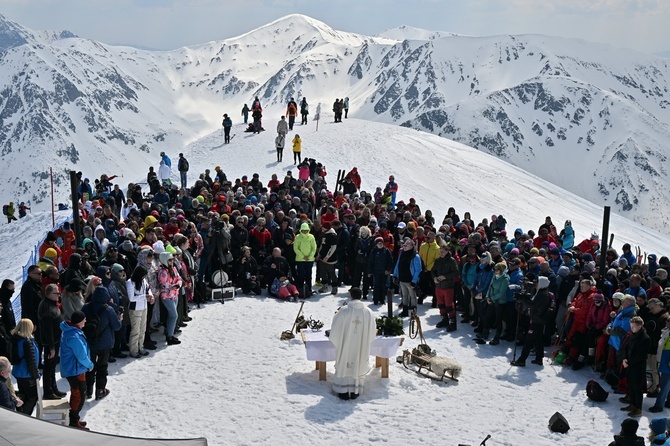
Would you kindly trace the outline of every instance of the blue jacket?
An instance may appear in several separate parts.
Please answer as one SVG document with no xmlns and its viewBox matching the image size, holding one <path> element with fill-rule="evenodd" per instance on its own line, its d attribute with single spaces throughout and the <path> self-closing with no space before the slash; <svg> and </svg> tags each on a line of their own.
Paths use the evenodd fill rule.
<svg viewBox="0 0 670 446">
<path fill-rule="evenodd" d="M 77 327 L 69 325 L 65 320 L 60 325 L 62 334 L 60 348 L 60 365 L 61 377 L 66 378 L 76 376 L 86 372 L 92 368 L 93 364 L 90 358 L 90 352 L 83 331 Z"/>
<path fill-rule="evenodd" d="M 97 287 L 91 297 L 91 301 L 85 305 L 82 309 L 88 319 L 93 317 L 96 314 L 100 314 L 100 324 L 99 328 L 100 333 L 97 342 L 89 343 L 92 350 L 105 350 L 113 348 L 114 344 L 114 332 L 121 328 L 121 322 L 118 318 L 113 306 L 109 304 L 110 296 L 108 290 L 103 287 Z M 108 304 L 107 308 L 103 310 L 104 304 Z"/>
<path fill-rule="evenodd" d="M 412 282 L 418 285 L 419 281 L 419 276 L 421 272 L 423 267 L 422 262 L 420 257 L 417 253 L 412 260 L 410 264 L 410 272 L 412 276 Z M 399 254 L 398 259 L 393 272 L 394 277 L 398 277 L 398 271 L 400 260 L 400 256 Z"/>
<path fill-rule="evenodd" d="M 384 247 L 380 249 L 375 246 L 371 251 L 369 255 L 368 264 L 368 274 L 383 274 L 387 271 L 391 271 L 391 268 L 393 268 L 393 256 L 391 252 L 388 248 Z"/>
<path fill-rule="evenodd" d="M 26 338 L 21 338 L 17 343 L 17 351 L 13 353 L 21 358 L 20 363 L 13 366 L 12 370 L 12 374 L 15 378 L 34 379 L 39 379 L 37 351 L 38 349 L 35 339 L 30 338 L 30 343 L 32 346 L 32 355 L 26 351 Z M 31 358 L 32 365 L 28 361 Z"/>
<path fill-rule="evenodd" d="M 574 229 L 570 226 L 565 226 L 564 229 L 564 236 L 562 237 L 563 243 L 563 248 L 567 250 L 571 249 L 574 245 Z"/>
<path fill-rule="evenodd" d="M 636 257 L 632 252 L 628 252 L 621 255 L 620 258 L 625 258 L 627 261 L 629 266 L 631 266 L 637 263 Z"/>
<path fill-rule="evenodd" d="M 478 264 L 471 264 L 470 262 L 466 262 L 462 269 L 461 275 L 463 282 L 466 287 L 470 289 L 474 288 L 476 282 L 477 276 L 477 268 Z"/>
<path fill-rule="evenodd" d="M 635 314 L 635 306 L 622 309 L 617 315 L 611 325 L 610 336 L 608 344 L 615 348 L 615 350 L 619 350 L 622 341 L 628 331 L 630 331 L 630 320 Z"/>
<path fill-rule="evenodd" d="M 171 168 L 171 160 L 166 154 L 161 157 L 163 158 L 161 158 L 166 165 Z"/>
<path fill-rule="evenodd" d="M 481 293 L 485 295 L 488 289 L 493 278 L 494 272 L 494 265 L 489 265 L 483 266 L 480 262 L 477 266 L 477 274 L 475 288 L 475 293 Z"/>
</svg>

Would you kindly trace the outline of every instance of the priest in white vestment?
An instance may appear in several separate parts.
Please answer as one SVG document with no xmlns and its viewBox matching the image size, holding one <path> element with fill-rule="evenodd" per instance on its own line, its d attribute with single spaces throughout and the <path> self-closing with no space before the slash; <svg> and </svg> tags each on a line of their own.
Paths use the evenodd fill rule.
<svg viewBox="0 0 670 446">
<path fill-rule="evenodd" d="M 370 344 L 376 337 L 376 325 L 372 311 L 361 302 L 362 293 L 360 289 L 355 287 L 350 289 L 350 300 L 349 304 L 341 308 L 334 316 L 329 338 L 336 348 L 337 352 L 333 385 L 333 390 L 341 399 L 354 399 L 358 397 L 363 386 L 364 377 L 371 369 L 369 364 Z"/>
</svg>

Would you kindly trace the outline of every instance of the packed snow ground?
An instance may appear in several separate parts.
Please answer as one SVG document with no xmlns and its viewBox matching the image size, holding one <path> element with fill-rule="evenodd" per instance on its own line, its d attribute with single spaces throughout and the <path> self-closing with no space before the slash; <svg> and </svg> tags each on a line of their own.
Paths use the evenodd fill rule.
<svg viewBox="0 0 670 446">
<path fill-rule="evenodd" d="M 206 436 L 212 445 L 291 444 L 383 444 L 396 445 L 428 443 L 477 445 L 490 433 L 488 445 L 561 444 L 581 445 L 609 442 L 625 416 L 613 394 L 605 404 L 595 404 L 585 399 L 585 383 L 596 375 L 588 369 L 575 372 L 559 366 L 512 368 L 508 363 L 512 356 L 512 344 L 476 346 L 471 328 L 462 325 L 452 334 L 432 328 L 439 319 L 437 310 L 425 304 L 419 310 L 428 344 L 440 354 L 457 360 L 464 366 L 460 382 L 437 383 L 407 371 L 392 360 L 389 380 L 380 378 L 380 369 L 370 372 L 363 395 L 355 401 L 340 401 L 331 391 L 333 364 L 328 365 L 328 382 L 320 382 L 313 362 L 308 362 L 300 338 L 287 342 L 278 340 L 281 332 L 290 329 L 299 306 L 270 298 L 241 296 L 223 305 L 214 303 L 192 313 L 194 319 L 184 331 L 180 346 L 159 349 L 141 360 L 122 359 L 110 365 L 109 398 L 87 402 L 84 416 L 93 430 L 116 434 L 170 438 Z M 350 119 L 339 125 L 322 121 L 316 133 L 314 122 L 294 128 L 303 138 L 303 157 L 313 157 L 328 166 L 331 186 L 338 170 L 358 166 L 365 191 L 384 185 L 389 174 L 394 174 L 400 188 L 398 200 L 415 197 L 423 209 L 432 209 L 438 222 L 452 205 L 460 215 L 469 210 L 477 222 L 493 213 L 505 215 L 510 232 L 516 227 L 536 229 L 549 214 L 559 227 L 565 219 L 571 219 L 579 241 L 595 230 L 600 232 L 602 211 L 594 205 L 498 159 L 452 141 L 399 127 Z M 241 125 L 234 126 L 232 143 L 224 146 L 222 131 L 217 131 L 182 149 L 191 164 L 190 183 L 197 173 L 219 164 L 231 179 L 257 172 L 266 183 L 272 173 L 284 174 L 288 169 L 297 175 L 288 141 L 283 164 L 276 163 L 273 141 L 276 121 L 266 117 L 264 134 L 243 134 Z M 7 277 L 15 277 L 22 264 L 19 253 L 30 248 L 49 225 L 45 216 L 34 216 L 30 230 L 25 228 L 30 219 L 2 226 L 0 241 L 4 254 L 0 264 Z M 616 234 L 615 248 L 627 241 L 647 251 L 668 254 L 670 246 L 665 236 L 613 214 L 611 230 Z M 347 296 L 343 288 L 338 296 L 316 296 L 306 302 L 303 313 L 330 326 L 333 314 Z M 572 428 L 566 436 L 549 432 L 546 423 L 556 410 L 565 415 Z M 104 167 L 91 166 L 84 174 L 94 179 Z M 646 411 L 642 414 L 640 434 L 646 434 Z M 415 347 L 419 341 L 407 339 L 403 348 Z M 178 149 L 170 154 L 176 167 Z M 386 309 L 372 307 L 379 317 Z M 68 388 L 62 379 L 59 387 Z"/>
</svg>

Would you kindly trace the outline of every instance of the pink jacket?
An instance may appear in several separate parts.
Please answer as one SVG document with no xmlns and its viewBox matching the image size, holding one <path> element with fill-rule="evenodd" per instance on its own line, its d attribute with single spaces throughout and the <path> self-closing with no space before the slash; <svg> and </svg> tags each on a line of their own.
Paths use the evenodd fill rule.
<svg viewBox="0 0 670 446">
<path fill-rule="evenodd" d="M 305 181 L 309 179 L 310 177 L 310 170 L 308 166 L 303 165 L 299 170 L 299 179 Z"/>
<path fill-rule="evenodd" d="M 161 267 L 158 275 L 158 279 L 160 288 L 160 298 L 168 300 L 178 300 L 179 292 L 182 285 L 182 280 L 176 268 L 172 267 L 174 275 L 170 275 L 166 267 Z"/>
</svg>

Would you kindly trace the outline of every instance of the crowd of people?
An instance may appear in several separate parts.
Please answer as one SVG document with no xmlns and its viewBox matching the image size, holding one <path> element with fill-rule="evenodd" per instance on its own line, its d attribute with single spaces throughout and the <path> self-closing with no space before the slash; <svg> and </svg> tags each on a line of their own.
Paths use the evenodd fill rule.
<svg viewBox="0 0 670 446">
<path fill-rule="evenodd" d="M 181 187 L 171 183 L 170 158 L 162 152 L 158 174 L 150 167 L 146 185 L 128 184 L 125 192 L 105 174 L 95 181 L 95 188 L 79 173 L 79 238 L 69 223 L 48 234 L 39 251 L 40 261 L 28 269 L 28 277 L 21 287 L 21 318 L 17 324 L 10 305 L 15 283 L 7 280 L 0 287 L 2 356 L 10 357 L 19 391 L 12 401 L 26 415 L 34 411 L 40 366 L 45 399 L 66 396 L 56 385 L 56 364 L 70 384 L 73 427 L 86 428 L 78 416 L 86 397 L 107 398 L 107 366 L 118 358 L 141 358 L 156 348 L 159 334 L 168 346 L 179 344 L 178 333 L 188 324 L 190 309 L 208 300 L 212 273 L 221 269 L 245 295 L 265 294 L 284 300 L 308 299 L 315 293 L 338 293 L 343 285 L 361 290 L 361 300 L 379 306 L 400 293 L 399 317 L 406 317 L 426 302 L 439 310 L 438 327 L 454 333 L 462 323 L 475 327 L 477 344 L 494 346 L 509 341 L 523 347 L 513 366 L 526 366 L 526 359 L 534 352 L 533 365 L 543 366 L 546 346 L 557 345 L 555 362 L 577 369 L 590 365 L 616 388 L 630 417 L 641 416 L 643 394 L 656 398 L 650 412 L 664 411 L 670 387 L 670 325 L 667 311 L 670 261 L 666 256 L 635 255 L 627 242 L 619 253 L 612 245 L 603 250 L 597 232 L 578 243 L 570 220 L 558 228 L 549 216 L 537 229 L 509 229 L 503 214 L 475 221 L 467 211 L 461 216 L 451 207 L 439 221 L 430 209 L 423 210 L 414 198 L 397 201 L 399 188 L 393 175 L 373 193 L 363 191 L 361 176 L 355 166 L 337 184 L 329 183 L 326 167 L 314 159 L 299 160 L 297 176 L 289 170 L 281 180 L 275 173 L 266 183 L 256 174 L 231 180 L 219 166 L 200 174 L 195 182 L 188 183 L 189 165 L 183 154 L 178 155 Z M 601 256 L 605 256 L 606 270 L 600 271 Z M 651 371 L 652 381 L 647 384 L 644 372 Z"/>
</svg>

